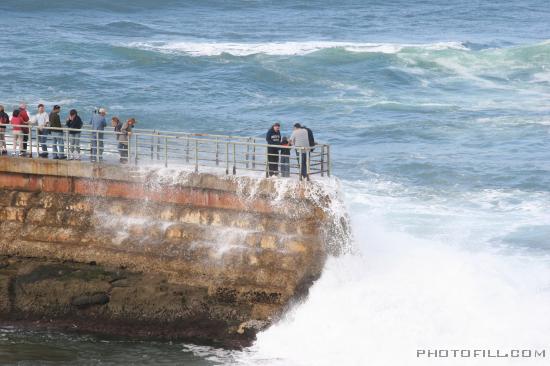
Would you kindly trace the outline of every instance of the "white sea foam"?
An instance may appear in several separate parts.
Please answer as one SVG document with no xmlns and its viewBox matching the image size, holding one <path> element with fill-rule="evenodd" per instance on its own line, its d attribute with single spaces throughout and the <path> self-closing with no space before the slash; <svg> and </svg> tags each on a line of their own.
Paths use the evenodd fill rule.
<svg viewBox="0 0 550 366">
<path fill-rule="evenodd" d="M 128 47 L 162 52 L 167 53 L 182 53 L 194 56 L 217 56 L 225 53 L 237 56 L 247 56 L 257 54 L 263 54 L 276 56 L 293 55 L 303 55 L 326 49 L 330 49 L 335 48 L 344 49 L 350 52 L 365 53 L 379 53 L 394 54 L 406 49 L 414 48 L 426 50 L 442 50 L 446 49 L 467 50 L 469 49 L 459 42 L 442 42 L 426 44 L 369 43 L 340 42 L 330 41 L 279 42 L 263 43 L 215 43 L 188 41 L 180 42 L 133 42 L 126 45 Z"/>
<path fill-rule="evenodd" d="M 546 315 L 550 300 L 550 268 L 546 258 L 502 252 L 489 244 L 490 239 L 505 233 L 508 224 L 550 223 L 550 218 L 543 208 L 550 203 L 550 196 L 542 192 L 534 195 L 516 190 L 485 190 L 449 197 L 423 197 L 423 192 L 412 192 L 405 187 L 379 178 L 365 182 L 346 182 L 344 187 L 351 212 L 356 248 L 356 253 L 329 259 L 321 278 L 311 289 L 307 300 L 293 309 L 284 319 L 260 334 L 254 346 L 245 352 L 230 355 L 233 362 L 244 365 L 371 365 L 382 366 L 439 364 L 440 360 L 416 358 L 416 350 L 429 348 L 474 349 L 546 349 L 550 338 L 550 320 Z M 517 365 L 524 361 L 534 365 L 544 364 L 545 359 L 514 360 L 506 359 L 471 358 L 467 359 L 444 359 L 446 365 Z M 416 216 L 432 215 L 426 235 L 418 235 L 406 217 L 407 213 L 414 220 Z"/>
<path fill-rule="evenodd" d="M 441 243 L 419 240 L 409 235 L 397 232 L 370 217 L 356 217 L 355 227 L 363 255 L 348 256 L 329 260 L 322 278 L 314 286 L 307 301 L 299 306 L 282 321 L 261 334 L 250 353 L 243 356 L 242 364 L 253 364 L 260 360 L 270 360 L 269 365 L 371 365 L 384 366 L 426 364 L 427 359 L 416 359 L 416 350 L 427 348 L 468 348 L 495 349 L 532 348 L 545 349 L 550 331 L 550 321 L 545 314 L 550 301 L 549 282 L 550 271 L 547 266 L 532 260 L 501 256 L 487 252 L 475 253 Z M 467 365 L 504 365 L 517 364 L 515 360 L 468 359 Z M 464 359 L 447 360 L 446 365 L 464 365 Z"/>
</svg>

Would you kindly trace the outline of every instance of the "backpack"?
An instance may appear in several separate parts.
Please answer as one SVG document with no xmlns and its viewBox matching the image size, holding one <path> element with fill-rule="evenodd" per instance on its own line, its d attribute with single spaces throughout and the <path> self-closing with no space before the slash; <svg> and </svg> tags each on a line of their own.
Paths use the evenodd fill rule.
<svg viewBox="0 0 550 366">
<path fill-rule="evenodd" d="M 307 130 L 309 143 L 310 147 L 314 147 L 315 146 L 315 142 L 312 130 L 310 128 L 306 127 L 303 127 Z M 312 152 L 315 149 L 311 149 Z"/>
<path fill-rule="evenodd" d="M 4 112 L 0 112 L 0 124 L 8 124 L 10 123 L 9 118 L 9 116 Z M 1 126 L 0 128 L 4 128 L 7 126 Z"/>
</svg>

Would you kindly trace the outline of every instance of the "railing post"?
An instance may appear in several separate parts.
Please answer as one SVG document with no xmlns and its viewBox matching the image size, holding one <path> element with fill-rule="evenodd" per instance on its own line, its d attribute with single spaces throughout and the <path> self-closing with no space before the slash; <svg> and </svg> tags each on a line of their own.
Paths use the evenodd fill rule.
<svg viewBox="0 0 550 366">
<path fill-rule="evenodd" d="M 233 144 L 233 175 L 236 175 L 236 144 Z"/>
<path fill-rule="evenodd" d="M 321 145 L 321 157 L 320 155 L 321 161 L 321 175 L 323 178 L 324 174 L 324 170 L 325 172 L 324 167 L 324 145 Z"/>
<path fill-rule="evenodd" d="M 330 177 L 331 175 L 331 166 L 330 149 L 330 145 L 326 145 L 327 153 L 327 176 Z"/>
<path fill-rule="evenodd" d="M 99 160 L 99 150 L 100 146 L 99 135 L 99 131 L 96 131 L 95 142 L 95 158 L 98 162 Z"/>
<path fill-rule="evenodd" d="M 30 152 L 29 156 L 32 157 L 33 155 L 33 149 L 32 136 L 33 136 L 32 132 L 33 126 L 29 126 L 29 133 L 27 146 L 28 148 L 30 144 Z"/>
<path fill-rule="evenodd" d="M 70 152 L 69 139 L 69 135 L 68 131 L 64 130 L 63 129 L 63 133 L 64 137 L 63 136 L 64 144 L 64 152 L 63 157 L 64 155 L 67 159 Z"/>
<path fill-rule="evenodd" d="M 164 152 L 165 167 L 169 166 L 168 165 L 168 137 L 165 137 Z"/>
<path fill-rule="evenodd" d="M 229 144 L 226 140 L 225 145 L 226 143 L 226 154 L 225 152 L 226 158 L 226 175 L 230 174 L 229 173 Z"/>
<path fill-rule="evenodd" d="M 216 151 L 215 156 L 216 166 L 220 165 L 219 164 L 219 148 L 218 137 L 216 137 Z"/>
<path fill-rule="evenodd" d="M 127 155 L 127 160 L 128 164 L 130 164 L 132 155 L 131 156 L 132 151 L 131 144 L 131 136 L 132 135 L 128 136 Z"/>
<path fill-rule="evenodd" d="M 159 132 L 157 131 L 155 131 L 156 135 L 156 152 L 157 160 L 160 160 L 160 141 Z"/>
<path fill-rule="evenodd" d="M 245 161 L 246 159 L 246 169 L 250 168 L 249 167 L 249 163 L 250 147 L 250 139 L 251 141 L 250 137 L 247 142 L 248 142 L 246 147 L 247 149 L 246 156 Z"/>
<path fill-rule="evenodd" d="M 265 170 L 266 178 L 270 177 L 269 176 L 269 155 L 268 151 L 269 151 L 267 147 L 266 148 L 266 153 L 265 166 Z"/>
<path fill-rule="evenodd" d="M 198 167 L 198 141 L 199 140 L 195 139 L 195 172 L 198 172 L 199 168 Z"/>
<path fill-rule="evenodd" d="M 298 175 L 300 176 L 300 180 L 302 180 L 302 149 L 304 149 L 300 147 L 296 150 L 298 151 Z"/>
<path fill-rule="evenodd" d="M 138 145 L 138 137 L 135 133 L 134 137 L 135 135 L 135 165 L 139 164 L 138 163 L 139 148 Z"/>
<path fill-rule="evenodd" d="M 150 155 L 150 159 L 153 160 L 154 160 L 154 152 L 155 138 L 154 134 L 152 134 L 151 139 Z"/>
<path fill-rule="evenodd" d="M 189 163 L 189 152 L 190 148 L 189 143 L 189 137 L 187 137 L 186 148 L 186 163 Z"/>
<path fill-rule="evenodd" d="M 310 156 L 311 151 L 309 149 L 305 149 L 306 157 L 306 178 L 309 182 L 310 178 L 310 165 L 311 161 Z"/>
<path fill-rule="evenodd" d="M 253 144 L 253 149 L 252 164 L 252 168 L 255 169 L 256 165 L 256 147 L 255 140 L 253 140 L 254 146 Z"/>
<path fill-rule="evenodd" d="M 41 152 L 40 137 L 38 129 L 38 127 L 37 126 L 36 133 L 36 148 L 37 156 L 40 157 Z M 44 133 L 45 131 L 43 130 L 42 132 Z"/>
</svg>

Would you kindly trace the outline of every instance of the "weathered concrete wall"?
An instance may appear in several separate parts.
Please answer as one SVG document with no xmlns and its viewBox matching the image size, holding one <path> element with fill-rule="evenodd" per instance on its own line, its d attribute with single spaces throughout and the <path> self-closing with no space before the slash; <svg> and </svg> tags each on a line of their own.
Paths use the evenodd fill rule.
<svg viewBox="0 0 550 366">
<path fill-rule="evenodd" d="M 320 201 L 307 198 L 305 184 L 293 183 L 292 189 L 282 192 L 277 180 L 219 177 L 207 174 L 197 174 L 50 160 L 0 158 L 0 317 L 4 322 L 13 321 L 123 335 L 177 338 L 235 346 L 248 344 L 259 330 L 273 322 L 291 302 L 305 295 L 310 285 L 320 275 L 327 253 L 325 245 L 326 227 L 330 225 L 326 212 L 327 196 Z"/>
</svg>

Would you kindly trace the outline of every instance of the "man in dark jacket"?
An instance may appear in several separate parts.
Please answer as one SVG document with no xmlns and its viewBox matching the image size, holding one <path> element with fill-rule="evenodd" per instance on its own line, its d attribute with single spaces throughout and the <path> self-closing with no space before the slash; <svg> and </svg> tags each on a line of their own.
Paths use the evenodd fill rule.
<svg viewBox="0 0 550 366">
<path fill-rule="evenodd" d="M 268 166 L 268 175 L 270 176 L 278 174 L 279 152 L 280 148 L 275 146 L 271 146 L 267 148 L 267 158 L 269 163 Z M 281 145 L 280 123 L 275 123 L 268 131 L 266 135 L 266 141 L 268 145 Z"/>
<path fill-rule="evenodd" d="M 64 148 L 64 139 L 59 113 L 61 109 L 59 105 L 55 105 L 52 111 L 49 116 L 49 121 L 51 129 L 52 140 L 52 145 L 53 159 L 65 159 Z"/>
<path fill-rule="evenodd" d="M 83 123 L 80 117 L 75 109 L 72 109 L 69 114 L 69 117 L 66 122 L 66 127 L 70 128 L 69 135 L 69 159 L 80 160 L 80 130 L 82 127 Z"/>
</svg>

